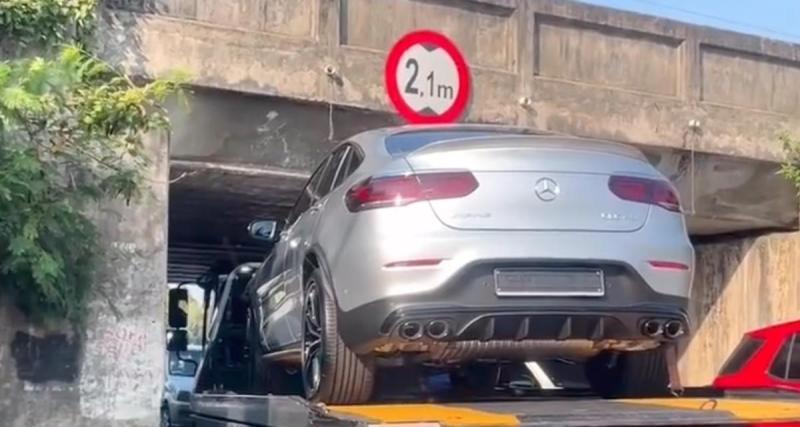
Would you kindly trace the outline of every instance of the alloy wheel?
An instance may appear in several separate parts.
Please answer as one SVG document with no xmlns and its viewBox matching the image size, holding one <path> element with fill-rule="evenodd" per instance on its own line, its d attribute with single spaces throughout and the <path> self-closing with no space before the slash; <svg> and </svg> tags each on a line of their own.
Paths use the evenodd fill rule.
<svg viewBox="0 0 800 427">
<path fill-rule="evenodd" d="M 302 376 L 306 398 L 312 398 L 318 393 L 321 381 L 322 359 L 322 341 L 321 312 L 319 293 L 320 291 L 318 284 L 312 280 L 307 283 L 303 306 L 303 333 Z"/>
</svg>

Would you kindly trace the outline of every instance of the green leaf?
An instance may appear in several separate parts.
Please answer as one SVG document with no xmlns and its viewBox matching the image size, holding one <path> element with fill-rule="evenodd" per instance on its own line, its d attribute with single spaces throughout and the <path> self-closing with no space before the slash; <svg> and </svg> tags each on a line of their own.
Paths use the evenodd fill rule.
<svg viewBox="0 0 800 427">
<path fill-rule="evenodd" d="M 16 86 L 5 88 L 0 95 L 0 105 L 9 110 L 18 110 L 19 113 L 34 112 L 41 110 L 42 106 L 36 96 L 30 93 L 20 86 Z"/>
<path fill-rule="evenodd" d="M 17 305 L 34 319 L 78 321 L 85 310 L 85 297 L 89 295 L 93 272 L 102 253 L 99 247 L 97 229 L 87 213 L 89 206 L 117 199 L 128 202 L 141 195 L 146 186 L 143 175 L 149 161 L 142 141 L 147 131 L 168 126 L 163 101 L 174 94 L 182 95 L 182 83 L 158 79 L 143 86 L 136 86 L 101 61 L 92 58 L 76 45 L 67 45 L 52 59 L 46 56 L 0 61 L 0 214 L 0 292 L 10 294 Z M 56 15 L 64 13 L 66 9 L 54 6 L 54 1 L 14 0 L 15 13 L 22 10 L 18 5 L 42 7 L 41 11 L 32 9 L 12 17 L 5 7 L 10 0 L 0 0 L 0 31 L 8 27 L 7 22 L 22 25 L 33 15 L 49 13 L 47 21 L 54 31 L 62 31 Z M 68 7 L 89 4 L 87 0 L 57 0 L 59 4 Z"/>
<path fill-rule="evenodd" d="M 30 251 L 32 246 L 32 242 L 26 239 L 22 236 L 17 236 L 10 241 L 8 245 L 8 251 L 13 255 L 17 257 L 21 257 Z"/>
</svg>

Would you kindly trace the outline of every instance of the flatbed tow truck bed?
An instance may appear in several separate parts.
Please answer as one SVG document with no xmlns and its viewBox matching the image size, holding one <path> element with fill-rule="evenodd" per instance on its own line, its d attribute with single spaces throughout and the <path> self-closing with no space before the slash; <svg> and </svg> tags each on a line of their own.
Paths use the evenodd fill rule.
<svg viewBox="0 0 800 427">
<path fill-rule="evenodd" d="M 448 426 L 567 426 L 571 427 L 628 426 L 732 426 L 749 425 L 800 426 L 800 399 L 788 397 L 771 398 L 757 397 L 691 397 L 652 399 L 612 400 L 584 397 L 546 397 L 466 402 L 421 403 L 393 403 L 350 406 L 334 406 L 314 405 L 297 396 L 194 395 L 192 403 L 192 415 L 197 427 L 227 427 L 374 426 L 421 427 Z"/>
<path fill-rule="evenodd" d="M 208 376 L 217 371 L 208 365 L 210 354 L 226 354 L 237 348 L 235 341 L 217 335 L 224 327 L 222 319 L 226 316 L 220 316 L 212 330 L 209 348 L 199 367 L 198 382 L 191 396 L 189 414 L 193 427 L 301 427 L 334 426 L 373 427 L 382 426 L 405 427 L 552 426 L 581 427 L 630 426 L 800 426 L 800 397 L 795 393 L 770 393 L 722 396 L 719 392 L 707 389 L 687 389 L 682 397 L 654 399 L 605 400 L 581 392 L 580 386 L 568 386 L 555 391 L 545 389 L 524 391 L 496 385 L 494 391 L 476 400 L 474 390 L 466 389 L 466 394 L 432 392 L 435 382 L 422 375 L 388 374 L 376 393 L 378 403 L 348 406 L 329 406 L 313 404 L 299 396 L 273 395 L 249 395 L 218 391 L 227 382 L 235 387 L 243 385 L 245 371 L 237 371 L 239 375 L 221 371 L 212 381 Z M 221 299 L 222 312 L 227 312 L 230 293 L 227 288 Z M 225 366 L 225 361 L 217 361 L 216 366 Z M 413 378 L 427 378 L 421 382 Z"/>
</svg>

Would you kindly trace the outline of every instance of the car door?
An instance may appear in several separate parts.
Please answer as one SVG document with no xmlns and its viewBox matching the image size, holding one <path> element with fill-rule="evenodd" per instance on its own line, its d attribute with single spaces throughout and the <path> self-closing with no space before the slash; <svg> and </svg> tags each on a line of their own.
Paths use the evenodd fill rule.
<svg viewBox="0 0 800 427">
<path fill-rule="evenodd" d="M 326 157 L 320 164 L 307 182 L 294 204 L 287 217 L 284 225 L 270 255 L 269 265 L 264 265 L 256 280 L 260 281 L 255 291 L 259 307 L 256 315 L 260 330 L 261 344 L 266 351 L 277 351 L 293 341 L 284 316 L 281 311 L 287 297 L 285 260 L 289 245 L 289 236 L 306 210 L 310 207 L 314 200 L 315 188 L 330 159 Z M 261 279 L 263 272 L 265 279 Z"/>
<path fill-rule="evenodd" d="M 300 331 L 299 317 L 301 300 L 302 284 L 298 277 L 302 275 L 302 258 L 307 248 L 308 238 L 313 232 L 321 205 L 321 199 L 329 189 L 342 158 L 341 152 L 337 149 L 323 161 L 312 176 L 289 216 L 286 227 L 281 233 L 280 239 L 275 248 L 275 259 L 273 263 L 273 278 L 262 291 L 264 323 L 262 327 L 265 345 L 270 352 L 281 350 L 299 343 Z"/>
<path fill-rule="evenodd" d="M 770 367 L 768 380 L 773 383 L 773 386 L 777 389 L 783 390 L 800 391 L 800 334 L 795 333 L 786 338 Z"/>
<path fill-rule="evenodd" d="M 331 189 L 324 200 L 324 209 L 320 215 L 314 230 L 313 246 L 321 250 L 321 255 L 327 256 L 325 260 L 329 268 L 335 269 L 340 260 L 337 255 L 340 251 L 343 243 L 347 240 L 347 233 L 341 232 L 351 226 L 352 217 L 345 204 L 345 196 L 348 190 L 355 183 L 350 178 L 363 161 L 364 155 L 357 146 L 349 143 L 344 146 L 343 161 L 337 173 Z"/>
<path fill-rule="evenodd" d="M 330 160 L 316 185 L 312 204 L 297 221 L 295 226 L 289 232 L 288 239 L 287 252 L 284 259 L 286 275 L 287 304 L 284 308 L 287 318 L 288 327 L 294 339 L 293 343 L 299 343 L 302 330 L 302 302 L 303 280 L 303 263 L 307 252 L 312 243 L 315 230 L 327 201 L 327 196 L 332 186 L 346 152 L 346 147 L 342 146 L 336 149 L 330 156 Z"/>
</svg>

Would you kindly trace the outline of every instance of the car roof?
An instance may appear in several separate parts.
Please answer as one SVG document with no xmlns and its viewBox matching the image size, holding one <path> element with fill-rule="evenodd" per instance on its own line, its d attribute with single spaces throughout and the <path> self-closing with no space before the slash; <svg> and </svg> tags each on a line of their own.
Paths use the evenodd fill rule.
<svg viewBox="0 0 800 427">
<path fill-rule="evenodd" d="M 576 136 L 515 126 L 488 124 L 460 124 L 409 125 L 379 128 L 362 132 L 347 139 L 360 147 L 368 156 L 391 157 L 385 145 L 386 139 L 396 135 L 412 133 L 422 133 L 432 131 L 439 132 L 443 131 L 456 132 L 462 131 L 471 132 L 491 132 L 503 137 L 545 139 L 552 143 L 562 143 L 569 144 L 574 147 L 586 147 L 601 148 L 610 153 L 632 157 L 642 160 L 646 159 L 642 152 L 630 145 L 614 141 Z M 475 139 L 483 139 L 490 140 L 497 137 L 493 136 L 470 136 L 454 138 L 458 140 Z M 443 137 L 442 142 L 448 139 Z"/>
<path fill-rule="evenodd" d="M 750 335 L 767 336 L 782 335 L 788 333 L 800 333 L 800 320 L 795 320 L 774 324 L 749 331 L 745 334 Z"/>
<path fill-rule="evenodd" d="M 459 123 L 455 124 L 408 125 L 384 127 L 369 130 L 356 134 L 349 139 L 359 144 L 364 143 L 368 145 L 372 145 L 374 141 L 382 141 L 391 136 L 406 133 L 433 131 L 483 131 L 513 134 L 553 134 L 520 127 L 502 125 L 486 124 L 476 124 Z"/>
</svg>

